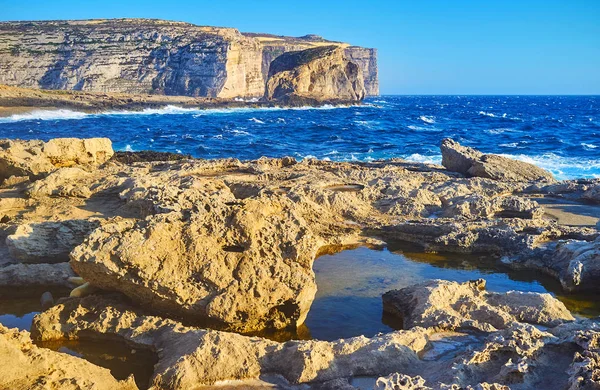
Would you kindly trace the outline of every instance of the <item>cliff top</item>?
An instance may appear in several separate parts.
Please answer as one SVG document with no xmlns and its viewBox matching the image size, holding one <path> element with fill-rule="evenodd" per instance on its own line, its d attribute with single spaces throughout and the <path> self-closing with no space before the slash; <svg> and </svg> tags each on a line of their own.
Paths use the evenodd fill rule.
<svg viewBox="0 0 600 390">
<path fill-rule="evenodd" d="M 187 22 L 145 18 L 116 18 L 114 19 L 95 19 L 73 20 L 49 20 L 27 21 L 0 21 L 0 29 L 5 28 L 29 28 L 36 27 L 46 29 L 71 27 L 76 28 L 130 28 L 134 27 L 139 28 L 164 28 L 168 27 L 179 28 L 188 28 L 204 32 L 223 33 L 233 33 L 256 39 L 262 44 L 277 45 L 291 44 L 320 46 L 323 45 L 339 45 L 344 47 L 349 46 L 347 43 L 328 40 L 318 35 L 313 34 L 309 34 L 299 37 L 295 37 L 263 33 L 240 32 L 237 28 L 199 25 Z"/>
</svg>

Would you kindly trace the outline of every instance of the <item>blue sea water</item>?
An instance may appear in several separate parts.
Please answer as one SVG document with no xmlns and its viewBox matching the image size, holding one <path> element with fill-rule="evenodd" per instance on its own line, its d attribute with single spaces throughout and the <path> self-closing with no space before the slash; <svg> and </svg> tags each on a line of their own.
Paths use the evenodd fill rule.
<svg viewBox="0 0 600 390">
<path fill-rule="evenodd" d="M 170 106 L 162 109 L 149 109 L 142 112 L 110 112 L 99 114 L 87 114 L 70 110 L 40 111 L 0 119 L 0 138 L 45 139 L 60 137 L 110 137 L 118 150 L 154 150 L 184 153 L 203 158 L 235 157 L 242 159 L 253 159 L 262 156 L 276 157 L 293 156 L 299 159 L 311 157 L 341 161 L 365 161 L 399 157 L 415 161 L 440 163 L 439 143 L 444 137 L 451 137 L 464 144 L 486 152 L 500 154 L 534 163 L 553 172 L 559 178 L 600 177 L 600 96 L 382 96 L 366 100 L 361 106 L 283 109 L 279 108 L 194 110 Z"/>
</svg>

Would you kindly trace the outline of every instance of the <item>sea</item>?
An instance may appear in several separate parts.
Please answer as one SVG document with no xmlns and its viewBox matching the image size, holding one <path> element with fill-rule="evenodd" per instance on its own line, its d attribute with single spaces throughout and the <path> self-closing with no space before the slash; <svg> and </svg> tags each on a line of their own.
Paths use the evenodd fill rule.
<svg viewBox="0 0 600 390">
<path fill-rule="evenodd" d="M 299 160 L 313 158 L 336 161 L 370 161 L 382 159 L 399 158 L 418 162 L 441 163 L 439 144 L 446 136 L 487 153 L 499 154 L 535 164 L 552 172 L 559 179 L 600 178 L 600 96 L 381 96 L 367 99 L 361 105 L 336 107 L 197 109 L 188 109 L 174 106 L 137 112 L 115 111 L 93 114 L 69 110 L 42 110 L 0 118 L 0 138 L 46 140 L 57 137 L 109 137 L 117 150 L 128 151 L 154 150 L 180 153 L 207 159 L 233 157 L 245 160 L 264 156 L 273 157 L 292 156 Z"/>
</svg>

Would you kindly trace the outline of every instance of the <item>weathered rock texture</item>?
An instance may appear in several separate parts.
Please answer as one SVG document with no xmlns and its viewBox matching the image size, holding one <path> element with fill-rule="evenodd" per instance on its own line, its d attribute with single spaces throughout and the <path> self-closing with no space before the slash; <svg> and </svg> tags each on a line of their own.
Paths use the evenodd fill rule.
<svg viewBox="0 0 600 390">
<path fill-rule="evenodd" d="M 8 180 L 5 190 L 0 188 L 0 213 L 7 222 L 5 247 L 0 242 L 0 255 L 4 249 L 10 262 L 63 262 L 69 252 L 73 269 L 94 287 L 121 292 L 140 305 L 156 312 L 183 318 L 190 323 L 206 324 L 223 329 L 246 331 L 297 326 L 303 322 L 317 290 L 311 264 L 320 253 L 363 243 L 372 238 L 409 241 L 422 245 L 427 250 L 494 253 L 507 259 L 536 258 L 561 238 L 589 242 L 599 237 L 596 229 L 572 228 L 543 218 L 544 210 L 533 200 L 520 195 L 532 182 L 483 178 L 465 178 L 439 167 L 395 160 L 367 163 L 339 163 L 311 160 L 298 163 L 292 158 L 270 159 L 242 162 L 234 159 L 209 161 L 189 160 L 120 163 L 117 158 L 98 166 L 98 162 L 58 169 L 46 157 L 31 160 L 44 162 L 44 169 L 32 168 L 32 162 L 11 158 L 9 168 L 30 172 L 32 183 Z M 11 157 L 36 144 L 44 157 L 45 143 L 11 141 L 4 154 Z M 82 162 L 76 154 L 60 163 Z M 593 271 L 585 280 L 597 280 Z M 107 148 L 104 158 L 113 152 Z"/>
<path fill-rule="evenodd" d="M 81 244 L 88 235 L 100 224 L 95 221 L 81 220 L 73 220 L 69 221 L 35 223 L 19 225 L 14 233 L 10 235 L 6 238 L 6 244 L 11 256 L 23 263 L 50 263 L 67 262 L 69 259 L 69 254 L 73 248 Z"/>
<path fill-rule="evenodd" d="M 474 149 L 468 147 L 462 146 L 457 142 L 450 139 L 446 139 L 442 141 L 441 149 L 442 153 L 442 164 L 449 170 L 461 173 L 468 176 L 489 178 L 497 180 L 515 180 L 522 181 L 529 180 L 534 181 L 543 180 L 551 182 L 555 181 L 551 173 L 531 164 L 496 155 L 486 155 Z"/>
<path fill-rule="evenodd" d="M 0 287 L 19 288 L 23 289 L 28 287 L 43 286 L 74 287 L 69 279 L 76 276 L 68 263 L 60 263 L 56 264 L 12 264 L 0 268 Z"/>
<path fill-rule="evenodd" d="M 492 293 L 485 291 L 485 280 L 481 280 L 459 283 L 440 280 L 432 280 L 416 285 L 387 292 L 383 297 L 384 309 L 387 313 L 402 317 L 406 330 L 416 326 L 440 328 L 445 330 L 474 329 L 485 331 L 494 331 L 498 329 L 506 329 L 516 322 L 523 322 L 548 326 L 555 326 L 574 319 L 563 303 L 554 298 L 550 294 L 528 293 L 513 291 L 505 293 Z"/>
<path fill-rule="evenodd" d="M 438 333 L 435 329 L 418 327 L 368 338 L 358 337 L 330 342 L 320 341 L 292 341 L 280 343 L 260 338 L 185 326 L 175 321 L 142 314 L 131 308 L 102 297 L 90 296 L 85 298 L 65 300 L 35 318 L 32 333 L 37 340 L 92 339 L 106 338 L 123 340 L 139 350 L 156 351 L 158 359 L 150 385 L 150 389 L 188 389 L 203 385 L 223 385 L 232 380 L 261 380 L 265 388 L 302 389 L 293 385 L 307 384 L 316 389 L 357 389 L 349 383 L 353 376 L 371 380 L 375 388 L 408 389 L 456 389 L 461 388 L 484 389 L 591 389 L 600 384 L 597 377 L 599 353 L 600 327 L 596 321 L 587 320 L 562 324 L 543 331 L 531 325 L 515 322 L 506 328 L 487 334 L 474 334 L 448 332 Z M 465 307 L 464 313 L 473 318 L 477 316 L 478 307 Z M 562 319 L 549 312 L 547 324 L 560 323 Z M 509 311 L 521 311 L 511 299 L 505 302 Z"/>
<path fill-rule="evenodd" d="M 516 268 L 521 268 L 538 269 L 556 277 L 559 279 L 564 289 L 568 291 L 599 291 L 598 279 L 600 276 L 600 236 L 595 241 L 591 242 L 587 240 L 578 240 L 574 239 L 561 241 L 547 245 L 534 256 L 520 255 L 505 258 L 504 262 L 509 265 Z"/>
<path fill-rule="evenodd" d="M 281 55 L 271 62 L 265 95 L 265 98 L 282 100 L 294 95 L 301 97 L 316 99 L 339 99 L 353 101 L 362 100 L 366 94 L 362 72 L 359 66 L 348 59 L 345 54 L 344 49 L 334 46 L 326 46 L 295 52 L 289 52 Z"/>
<path fill-rule="evenodd" d="M 1 389 L 22 390 L 32 390 L 53 389 L 76 390 L 86 389 L 95 390 L 138 390 L 132 376 L 125 381 L 118 381 L 113 377 L 108 369 L 99 367 L 80 358 L 63 353 L 55 352 L 48 349 L 38 347 L 32 343 L 28 332 L 9 329 L 0 324 L 0 385 Z"/>
<path fill-rule="evenodd" d="M 145 93 L 229 98 L 242 97 L 260 97 L 264 95 L 268 66 L 275 57 L 285 52 L 332 44 L 342 47 L 364 75 L 368 94 L 378 94 L 376 54 L 374 49 L 366 49 L 310 37 L 296 38 L 240 33 L 237 29 L 195 26 L 187 23 L 142 19 L 117 19 L 111 20 L 32 22 L 0 22 L 0 84 L 23 87 L 141 94 Z"/>
<path fill-rule="evenodd" d="M 34 140 L 26 141 L 0 140 L 0 182 L 13 176 L 26 176 L 32 179 L 39 179 L 58 168 L 78 166 L 85 167 L 95 167 L 105 162 L 113 156 L 112 142 L 106 138 L 77 139 L 73 138 L 57 138 L 46 142 Z"/>
</svg>

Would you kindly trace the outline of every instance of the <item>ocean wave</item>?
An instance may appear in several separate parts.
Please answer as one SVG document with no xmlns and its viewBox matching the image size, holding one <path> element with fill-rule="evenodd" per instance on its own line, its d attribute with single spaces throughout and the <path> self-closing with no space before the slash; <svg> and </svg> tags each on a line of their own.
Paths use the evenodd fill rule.
<svg viewBox="0 0 600 390">
<path fill-rule="evenodd" d="M 442 131 L 440 129 L 433 127 L 425 127 L 412 125 L 408 125 L 407 128 L 414 131 L 434 132 Z"/>
<path fill-rule="evenodd" d="M 577 157 L 569 157 L 559 156 L 553 153 L 548 153 L 541 155 L 509 154 L 499 154 L 506 157 L 526 162 L 547 170 L 554 174 L 557 179 L 562 180 L 573 178 L 594 178 L 600 176 L 600 159 L 592 159 Z"/>
<path fill-rule="evenodd" d="M 14 114 L 8 117 L 0 118 L 0 123 L 5 123 L 27 121 L 35 121 L 42 120 L 46 121 L 51 120 L 69 120 L 82 119 L 87 117 L 91 114 L 75 111 L 64 109 L 59 110 L 35 110 L 31 112 L 23 114 Z"/>
<path fill-rule="evenodd" d="M 400 157 L 408 161 L 421 163 L 432 164 L 437 164 L 437 165 L 441 164 L 442 158 L 442 156 L 438 154 L 434 155 L 423 155 L 418 153 L 414 153 L 406 156 L 402 156 Z"/>
<path fill-rule="evenodd" d="M 479 111 L 479 113 L 477 114 L 484 116 L 495 118 L 498 117 L 495 114 L 483 111 Z"/>
<path fill-rule="evenodd" d="M 422 115 L 418 118 L 422 121 L 426 123 L 431 124 L 435 123 L 435 117 L 431 116 L 428 116 Z"/>
<path fill-rule="evenodd" d="M 512 148 L 517 148 L 519 144 L 518 142 L 514 142 L 512 143 L 500 144 L 497 146 Z"/>
<path fill-rule="evenodd" d="M 493 135 L 501 134 L 507 132 L 518 132 L 519 130 L 511 128 L 497 128 L 493 129 L 490 129 L 484 130 L 485 133 Z"/>
<path fill-rule="evenodd" d="M 249 121 L 259 124 L 265 124 L 265 122 L 259 119 L 253 117 L 249 119 Z"/>
<path fill-rule="evenodd" d="M 248 132 L 243 130 L 236 129 L 232 129 L 234 130 L 225 130 L 229 133 L 231 133 L 238 136 L 247 136 L 252 135 Z"/>
<path fill-rule="evenodd" d="M 10 116 L 0 118 L 0 123 L 7 123 L 27 121 L 48 120 L 75 120 L 84 119 L 92 117 L 113 116 L 134 116 L 167 115 L 194 114 L 194 117 L 208 115 L 228 114 L 272 111 L 294 111 L 317 110 L 334 110 L 341 109 L 370 107 L 369 104 L 343 106 L 325 105 L 317 107 L 308 106 L 298 107 L 248 107 L 226 108 L 203 109 L 197 108 L 187 108 L 174 105 L 170 105 L 160 108 L 147 108 L 140 111 L 124 110 L 116 110 L 94 113 L 89 113 L 65 109 L 55 110 L 51 109 L 47 110 L 35 110 L 28 113 L 20 114 L 14 114 Z"/>
<path fill-rule="evenodd" d="M 585 143 L 581 143 L 582 146 L 586 149 L 594 149 L 598 148 L 598 146 L 594 144 Z"/>
</svg>

